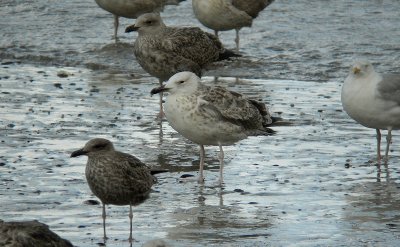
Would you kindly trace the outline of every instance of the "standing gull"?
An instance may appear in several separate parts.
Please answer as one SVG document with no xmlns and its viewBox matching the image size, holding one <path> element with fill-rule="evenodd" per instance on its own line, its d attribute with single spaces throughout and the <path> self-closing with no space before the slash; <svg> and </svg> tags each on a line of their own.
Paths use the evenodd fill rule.
<svg viewBox="0 0 400 247">
<path fill-rule="evenodd" d="M 384 160 L 386 164 L 388 160 L 389 147 L 392 139 L 392 130 L 396 129 L 400 129 L 400 74 L 388 74 L 382 75 L 376 72 L 371 64 L 366 61 L 358 61 L 352 66 L 349 74 L 345 81 L 342 88 L 341 99 L 343 107 L 349 116 L 365 127 L 376 129 L 377 137 L 377 157 L 378 163 L 381 159 L 380 147 L 381 141 L 381 134 L 380 130 L 388 130 L 386 150 Z"/>
<path fill-rule="evenodd" d="M 177 5 L 180 2 L 185 0 L 95 0 L 98 5 L 103 9 L 113 14 L 114 16 L 114 37 L 117 42 L 118 39 L 117 34 L 119 23 L 119 17 L 123 17 L 128 18 L 135 19 L 142 14 L 155 11 L 155 12 L 159 12 L 163 10 L 164 6 L 168 4 L 173 4 Z"/>
<path fill-rule="evenodd" d="M 26 247 L 30 246 L 53 247 L 74 247 L 69 241 L 64 239 L 60 237 L 55 233 L 51 231 L 47 225 L 36 220 L 31 221 L 15 222 L 5 222 L 0 219 L 0 246 L 7 247 L 20 247 L 18 246 Z"/>
<path fill-rule="evenodd" d="M 135 24 L 126 28 L 126 32 L 137 31 L 139 35 L 134 44 L 134 53 L 140 66 L 151 75 L 158 78 L 160 85 L 165 81 L 178 72 L 185 71 L 190 71 L 196 74 L 200 77 L 202 69 L 210 63 L 237 55 L 231 51 L 224 49 L 221 43 L 216 36 L 203 31 L 199 28 L 195 27 L 169 27 L 164 24 L 159 14 L 153 13 L 148 13 L 141 16 L 137 19 Z M 162 96 L 160 93 L 160 115 L 162 115 Z"/>
<path fill-rule="evenodd" d="M 273 2 L 275 0 L 193 0 L 192 3 L 193 10 L 196 17 L 204 26 L 214 30 L 216 35 L 218 36 L 218 31 L 225 31 L 235 29 L 236 33 L 235 44 L 236 42 L 236 51 L 239 51 L 239 30 L 244 27 L 251 27 L 253 18 L 254 20 L 261 11 Z"/>
<path fill-rule="evenodd" d="M 224 154 L 222 146 L 231 145 L 250 136 L 269 135 L 275 132 L 267 127 L 274 125 L 276 119 L 271 116 L 265 104 L 254 100 L 249 99 L 238 93 L 227 90 L 221 87 L 212 87 L 204 85 L 200 82 L 200 78 L 193 73 L 189 72 L 180 72 L 170 78 L 166 84 L 151 91 L 152 94 L 163 92 L 169 93 L 165 103 L 165 115 L 172 128 L 188 139 L 200 145 L 200 157 L 199 182 L 203 182 L 203 173 L 205 153 L 204 145 L 214 145 L 219 146 L 220 151 L 219 155 L 220 169 L 219 184 L 223 184 L 223 164 Z"/>
<path fill-rule="evenodd" d="M 103 208 L 102 214 L 103 220 L 104 241 L 106 241 L 106 232 L 105 223 L 106 215 L 105 208 L 106 204 L 120 205 L 130 205 L 130 210 L 129 214 L 130 222 L 130 233 L 129 240 L 132 244 L 132 206 L 136 206 L 145 201 L 148 197 L 152 186 L 156 180 L 152 175 L 150 170 L 147 166 L 134 156 L 124 153 L 115 150 L 112 143 L 109 140 L 101 138 L 96 138 L 87 142 L 83 148 L 73 152 L 70 157 L 76 157 L 82 155 L 88 156 L 85 173 L 88 184 L 92 192 L 101 200 Z"/>
</svg>

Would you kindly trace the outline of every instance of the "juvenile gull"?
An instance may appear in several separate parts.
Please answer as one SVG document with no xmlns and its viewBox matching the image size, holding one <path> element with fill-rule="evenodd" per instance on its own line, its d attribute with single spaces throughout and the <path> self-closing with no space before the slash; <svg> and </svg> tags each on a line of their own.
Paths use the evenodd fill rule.
<svg viewBox="0 0 400 247">
<path fill-rule="evenodd" d="M 224 49 L 221 43 L 216 36 L 203 31 L 199 28 L 195 27 L 169 27 L 164 24 L 159 14 L 153 13 L 148 13 L 140 16 L 137 20 L 135 24 L 126 28 L 126 32 L 138 31 L 138 36 L 134 44 L 134 53 L 138 62 L 144 70 L 153 76 L 158 78 L 160 85 L 177 72 L 186 71 L 190 71 L 196 74 L 200 77 L 202 69 L 210 63 L 237 55 L 231 51 Z M 162 96 L 160 93 L 160 114 L 162 114 Z"/>
<path fill-rule="evenodd" d="M 204 85 L 200 82 L 200 78 L 193 73 L 189 72 L 180 72 L 170 78 L 166 84 L 151 91 L 152 94 L 163 92 L 169 92 L 165 104 L 165 114 L 168 121 L 172 127 L 184 137 L 200 145 L 200 157 L 199 182 L 203 182 L 203 173 L 205 153 L 204 145 L 214 145 L 219 146 L 220 151 L 219 156 L 220 167 L 219 184 L 223 184 L 223 164 L 224 154 L 222 146 L 231 145 L 250 136 L 269 135 L 275 132 L 267 127 L 275 124 L 276 119 L 271 116 L 265 104 L 254 100 L 249 99 L 239 93 L 233 92 L 221 87 L 212 87 Z"/>
<path fill-rule="evenodd" d="M 235 29 L 236 33 L 235 44 L 236 42 L 236 51 L 239 51 L 239 30 L 244 27 L 251 27 L 253 19 L 257 17 L 260 11 L 261 11 L 273 2 L 275 0 L 193 0 L 192 3 L 193 10 L 196 17 L 204 26 L 214 30 L 216 35 L 218 36 L 218 31 L 225 31 Z"/>
<path fill-rule="evenodd" d="M 36 220 L 31 221 L 15 222 L 5 222 L 0 219 L 0 246 L 5 247 L 26 247 L 30 246 L 53 247 L 74 247 L 69 241 L 64 239 L 60 237 L 55 233 L 51 231 L 47 225 Z"/>
<path fill-rule="evenodd" d="M 103 208 L 102 214 L 103 222 L 104 239 L 106 242 L 106 232 L 105 223 L 106 215 L 105 208 L 106 204 L 120 205 L 130 205 L 129 215 L 130 221 L 130 232 L 129 241 L 132 242 L 132 206 L 136 206 L 145 201 L 148 197 L 152 186 L 157 180 L 153 177 L 149 168 L 137 158 L 131 155 L 124 153 L 115 150 L 112 143 L 109 140 L 101 138 L 96 138 L 87 142 L 83 148 L 73 152 L 70 157 L 76 157 L 82 155 L 88 156 L 85 173 L 88 184 L 92 192 L 101 200 Z"/>
<path fill-rule="evenodd" d="M 113 14 L 114 16 L 114 37 L 116 41 L 118 40 L 117 35 L 118 28 L 119 24 L 119 17 L 123 17 L 128 18 L 135 19 L 142 14 L 152 12 L 158 12 L 162 11 L 165 5 L 170 4 L 175 4 L 175 5 L 184 0 L 95 0 L 98 5 L 103 9 Z"/>
<path fill-rule="evenodd" d="M 400 129 L 400 74 L 380 74 L 376 72 L 370 62 L 366 61 L 359 61 L 354 63 L 347 78 L 345 80 L 342 88 L 341 99 L 343 107 L 349 116 L 365 127 L 376 129 L 377 137 L 377 157 L 378 163 L 381 159 L 380 147 L 381 141 L 381 134 L 380 130 L 388 130 L 386 150 L 384 161 L 388 162 L 388 156 L 389 148 L 392 138 L 391 130 Z"/>
</svg>

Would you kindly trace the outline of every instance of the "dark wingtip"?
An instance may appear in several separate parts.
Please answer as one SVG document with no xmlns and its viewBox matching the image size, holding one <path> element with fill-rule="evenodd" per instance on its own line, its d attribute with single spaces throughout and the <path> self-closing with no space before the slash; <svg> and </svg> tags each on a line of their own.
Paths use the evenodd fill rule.
<svg viewBox="0 0 400 247">
<path fill-rule="evenodd" d="M 139 30 L 137 29 L 139 28 L 134 25 L 131 25 L 129 26 L 125 29 L 125 33 L 129 33 L 135 31 Z"/>
<path fill-rule="evenodd" d="M 293 125 L 293 123 L 280 117 L 271 117 L 272 121 L 272 123 L 268 126 L 289 126 Z"/>
<path fill-rule="evenodd" d="M 219 60 L 224 60 L 228 59 L 232 57 L 242 57 L 242 55 L 231 50 L 225 49 L 221 54 L 220 52 L 219 56 L 218 60 L 221 61 Z"/>
<path fill-rule="evenodd" d="M 159 169 L 155 170 L 150 170 L 151 175 L 153 175 L 161 173 L 169 172 L 169 170 L 165 169 Z"/>
</svg>

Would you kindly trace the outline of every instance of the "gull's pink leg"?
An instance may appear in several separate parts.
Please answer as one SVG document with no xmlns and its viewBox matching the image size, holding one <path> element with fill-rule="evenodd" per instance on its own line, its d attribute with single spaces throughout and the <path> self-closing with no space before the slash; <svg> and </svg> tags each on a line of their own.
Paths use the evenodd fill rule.
<svg viewBox="0 0 400 247">
<path fill-rule="evenodd" d="M 388 133 L 386 138 L 387 142 L 387 144 L 385 154 L 385 160 L 384 160 L 386 164 L 388 162 L 388 158 L 389 148 L 391 143 L 392 137 L 392 133 L 391 135 L 392 128 L 390 128 L 392 127 L 388 128 Z"/>
<path fill-rule="evenodd" d="M 119 25 L 119 17 L 116 15 L 114 15 L 114 36 L 115 42 L 118 42 L 119 41 L 118 38 L 117 34 Z"/>
</svg>

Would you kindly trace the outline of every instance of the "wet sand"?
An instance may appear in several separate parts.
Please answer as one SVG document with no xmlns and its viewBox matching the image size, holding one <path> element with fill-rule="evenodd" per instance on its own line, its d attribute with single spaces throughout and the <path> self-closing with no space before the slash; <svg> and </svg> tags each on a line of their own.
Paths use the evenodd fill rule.
<svg viewBox="0 0 400 247">
<path fill-rule="evenodd" d="M 252 29 L 241 29 L 241 48 L 244 58 L 212 65 L 204 80 L 209 84 L 218 84 L 268 103 L 273 113 L 294 122 L 294 126 L 274 128 L 279 132 L 271 137 L 252 137 L 226 149 L 225 187 L 221 189 L 215 186 L 218 175 L 217 147 L 207 147 L 205 186 L 194 183 L 180 183 L 176 180 L 185 173 L 198 175 L 198 146 L 184 139 L 165 122 L 160 126 L 155 120 L 158 110 L 158 97 L 150 97 L 149 91 L 158 84 L 157 79 L 148 76 L 134 60 L 131 43 L 136 36 L 119 33 L 122 43 L 115 45 L 112 39 L 112 16 L 98 8 L 94 1 L 60 3 L 39 0 L 31 4 L 8 1 L 0 3 L 0 26 L 4 35 L 0 42 L 0 218 L 4 220 L 27 220 L 36 219 L 49 225 L 51 229 L 77 246 L 98 246 L 102 241 L 101 205 L 87 205 L 86 200 L 98 200 L 90 192 L 84 177 L 86 158 L 69 159 L 70 153 L 91 138 L 104 137 L 113 141 L 117 149 L 133 154 L 150 165 L 172 171 L 160 175 L 149 200 L 134 209 L 133 233 L 136 247 L 151 239 L 162 238 L 174 246 L 398 246 L 400 233 L 399 132 L 394 132 L 388 167 L 368 161 L 375 158 L 375 131 L 358 125 L 343 112 L 340 101 L 340 88 L 354 58 L 366 58 L 375 63 L 377 72 L 400 72 L 398 1 L 373 1 L 364 4 L 357 1 L 328 3 L 317 1 L 276 1 L 255 20 Z M 128 246 L 129 222 L 126 207 L 111 206 L 106 210 L 109 214 L 107 228 L 110 239 L 106 246 Z M 190 0 L 177 8 L 171 6 L 162 14 L 168 24 L 186 23 L 200 25 L 193 17 Z M 227 47 L 234 47 L 233 31 L 219 34 Z M 121 27 L 134 21 L 121 19 Z M 221 76 L 215 83 L 213 76 Z M 176 21 L 179 15 L 185 21 Z"/>
</svg>

